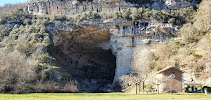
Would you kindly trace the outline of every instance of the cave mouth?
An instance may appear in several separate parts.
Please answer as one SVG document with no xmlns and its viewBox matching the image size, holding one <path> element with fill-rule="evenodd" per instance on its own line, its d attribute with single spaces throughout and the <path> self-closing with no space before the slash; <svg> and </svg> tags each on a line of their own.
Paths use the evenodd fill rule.
<svg viewBox="0 0 211 100">
<path fill-rule="evenodd" d="M 71 38 L 67 36 L 63 37 L 64 36 L 60 36 L 59 42 L 54 46 L 54 49 L 53 56 L 61 66 L 61 69 L 71 75 L 77 86 L 79 90 L 79 92 L 92 92 L 97 93 L 102 92 L 100 93 L 107 92 L 111 92 L 112 90 L 112 83 L 115 75 L 116 65 L 116 58 L 113 54 L 111 50 L 106 50 L 100 47 L 96 46 L 99 42 L 92 42 L 80 41 L 80 39 L 77 39 Z M 67 39 L 64 38 L 69 38 Z M 86 39 L 81 39 L 84 40 Z"/>
</svg>

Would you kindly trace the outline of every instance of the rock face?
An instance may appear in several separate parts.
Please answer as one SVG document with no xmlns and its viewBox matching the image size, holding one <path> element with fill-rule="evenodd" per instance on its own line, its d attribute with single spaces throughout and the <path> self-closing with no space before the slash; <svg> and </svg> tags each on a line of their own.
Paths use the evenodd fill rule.
<svg viewBox="0 0 211 100">
<path fill-rule="evenodd" d="M 167 5 L 168 9 L 173 10 L 174 10 L 187 7 L 191 5 L 191 3 L 185 0 L 166 0 L 165 4 Z"/>
<path fill-rule="evenodd" d="M 111 91 L 107 89 L 109 89 L 113 86 L 114 87 L 121 87 L 116 89 L 126 88 L 130 84 L 131 84 L 129 79 L 134 76 L 135 69 L 133 65 L 133 53 L 137 51 L 137 47 L 148 48 L 148 45 L 156 43 L 161 43 L 167 40 L 176 37 L 172 34 L 178 30 L 179 26 L 174 26 L 167 24 L 158 23 L 154 21 L 144 20 L 134 21 L 118 20 L 111 19 L 107 20 L 103 20 L 87 21 L 82 22 L 79 26 L 73 23 L 72 25 L 66 26 L 65 25 L 56 27 L 53 24 L 46 27 L 54 33 L 54 41 L 55 47 L 53 55 L 60 63 L 63 67 L 61 68 L 71 74 L 76 81 L 76 83 L 80 91 Z M 34 2 L 28 5 L 25 9 L 25 11 L 31 14 L 38 15 L 72 15 L 83 12 L 88 11 L 104 12 L 119 11 L 123 9 L 127 9 L 133 7 L 151 7 L 158 10 L 167 9 L 172 10 L 178 9 L 184 7 L 190 6 L 190 4 L 184 0 L 166 0 L 164 3 L 164 0 L 151 0 L 154 2 L 152 5 L 148 4 L 142 5 L 132 4 L 123 0 L 94 0 L 91 2 L 80 2 L 76 0 L 44 0 L 42 1 Z"/>
<path fill-rule="evenodd" d="M 115 74 L 116 60 L 115 56 L 112 54 L 111 50 L 104 49 L 98 46 L 101 44 L 105 42 L 109 41 L 108 30 L 102 30 L 98 31 L 103 27 L 96 26 L 94 25 L 90 25 L 88 26 L 79 27 L 77 26 L 69 26 L 74 29 L 68 31 L 66 30 L 62 30 L 60 29 L 55 32 L 54 33 L 54 51 L 53 55 L 57 60 L 63 67 L 61 67 L 64 71 L 68 72 L 76 81 L 76 83 L 80 91 L 92 92 L 107 91 L 109 90 L 102 90 L 106 87 L 109 87 L 109 83 L 111 86 Z M 110 88 L 105 88 L 108 89 Z"/>
<path fill-rule="evenodd" d="M 191 6 L 191 3 L 186 1 L 187 0 L 165 0 L 167 1 L 161 0 L 150 0 L 155 3 L 151 4 L 153 5 L 147 4 L 140 5 L 134 4 L 132 4 L 123 0 L 96 0 L 79 2 L 78 0 L 43 0 L 41 1 L 33 2 L 29 4 L 29 5 L 25 7 L 25 11 L 31 14 L 40 15 L 47 15 L 45 14 L 54 15 L 58 14 L 67 15 L 72 15 L 83 12 L 90 11 L 95 11 L 99 13 L 104 12 L 121 11 L 119 10 L 127 9 L 133 7 L 150 7 L 159 10 L 167 9 L 170 10 L 175 10 L 186 7 Z"/>
<path fill-rule="evenodd" d="M 129 85 L 134 84 L 134 80 L 132 84 L 130 79 L 135 75 L 136 68 L 132 65 L 135 63 L 133 57 L 134 52 L 139 52 L 136 50 L 142 50 L 140 49 L 136 49 L 140 47 L 143 48 L 141 49 L 148 48 L 148 45 L 156 43 L 161 43 L 167 40 L 175 37 L 175 36 L 171 34 L 174 33 L 177 29 L 177 27 L 166 24 L 162 24 L 151 21 L 142 20 L 133 22 L 128 21 L 124 21 L 112 20 L 114 27 L 110 28 L 110 32 L 112 35 L 110 39 L 111 48 L 113 52 L 116 57 L 116 70 L 114 79 L 113 84 L 113 86 L 117 87 L 121 88 L 125 88 Z"/>
<path fill-rule="evenodd" d="M 167 9 L 167 6 L 165 5 L 161 2 L 156 2 L 152 4 L 152 8 L 157 9 L 155 10 L 160 10 Z"/>
<path fill-rule="evenodd" d="M 31 4 L 25 8 L 25 11 L 29 12 L 31 14 L 41 15 L 48 14 L 52 14 L 52 15 L 56 14 L 60 14 L 71 15 L 87 11 L 95 11 L 99 13 L 102 12 L 120 11 L 120 10 L 129 8 L 137 6 L 137 5 L 129 3 L 127 3 L 123 0 L 94 0 L 91 2 L 80 2 L 76 0 L 47 0 L 45 1 L 41 1 L 35 2 Z"/>
<path fill-rule="evenodd" d="M 135 71 L 133 64 L 133 54 L 137 49 L 135 48 L 139 47 L 146 48 L 148 44 L 161 43 L 176 36 L 171 34 L 178 30 L 178 27 L 167 24 L 163 24 L 148 20 L 132 21 L 118 20 L 110 19 L 108 20 L 87 21 L 81 23 L 80 27 L 76 25 L 66 26 L 61 26 L 61 28 L 47 27 L 50 29 L 56 29 L 57 31 L 54 35 L 54 41 L 55 47 L 54 56 L 59 62 L 65 66 L 63 69 L 72 74 L 72 75 L 77 81 L 80 90 L 100 90 L 109 91 L 103 88 L 109 89 L 110 86 L 117 87 L 122 87 L 116 89 L 120 90 L 127 87 L 131 80 L 126 80 L 132 77 Z M 124 78 L 127 77 L 127 79 Z"/>
</svg>

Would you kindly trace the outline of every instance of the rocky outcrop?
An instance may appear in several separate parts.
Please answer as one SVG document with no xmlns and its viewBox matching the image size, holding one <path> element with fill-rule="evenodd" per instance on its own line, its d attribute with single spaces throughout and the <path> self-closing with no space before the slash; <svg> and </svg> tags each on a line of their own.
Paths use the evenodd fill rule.
<svg viewBox="0 0 211 100">
<path fill-rule="evenodd" d="M 134 79 L 131 84 L 131 79 L 134 77 L 136 70 L 135 66 L 133 64 L 135 63 L 134 56 L 134 52 L 140 52 L 136 50 L 141 50 L 149 47 L 150 44 L 162 43 L 168 39 L 170 39 L 176 37 L 172 34 L 177 30 L 178 27 L 166 24 L 163 24 L 157 23 L 153 21 L 142 20 L 133 22 L 127 21 L 112 20 L 109 22 L 113 22 L 114 27 L 110 28 L 110 32 L 112 35 L 110 39 L 111 48 L 113 52 L 116 57 L 116 70 L 114 79 L 113 84 L 114 87 L 120 87 L 118 86 L 119 84 L 121 88 L 125 88 L 129 85 L 134 84 Z M 141 48 L 142 49 L 137 49 L 137 48 Z M 151 50 L 151 49 L 152 48 L 148 49 Z"/>
<path fill-rule="evenodd" d="M 166 0 L 165 4 L 167 5 L 168 9 L 173 10 L 180 9 L 181 8 L 185 8 L 191 5 L 191 3 L 185 0 Z"/>
<path fill-rule="evenodd" d="M 175 26 L 156 22 L 157 21 L 147 20 L 132 21 L 122 20 L 109 19 L 107 20 L 102 20 L 86 21 L 82 22 L 78 25 L 74 24 L 68 26 L 66 25 L 55 26 L 56 21 L 53 25 L 49 25 L 46 27 L 54 33 L 54 43 L 55 47 L 53 55 L 60 63 L 65 71 L 71 74 L 76 81 L 77 86 L 80 90 L 89 91 L 94 91 L 99 90 L 110 91 L 105 89 L 109 89 L 111 86 L 116 87 L 126 88 L 128 84 L 131 84 L 129 79 L 134 76 L 135 69 L 133 65 L 134 62 L 133 53 L 138 51 L 136 47 L 149 48 L 149 44 L 162 43 L 169 39 L 176 37 L 174 34 L 179 28 L 179 26 Z M 174 10 L 189 6 L 190 6 L 190 3 L 184 0 L 166 0 L 164 3 L 164 0 L 151 0 L 154 2 L 152 5 L 148 4 L 140 5 L 128 3 L 123 0 L 94 0 L 90 2 L 80 2 L 77 0 L 47 0 L 30 3 L 25 9 L 25 11 L 31 14 L 38 15 L 72 15 L 83 12 L 90 11 L 95 11 L 99 13 L 104 12 L 119 11 L 123 9 L 127 9 L 133 7 L 151 7 L 158 10 L 168 9 L 170 10 Z"/>
<path fill-rule="evenodd" d="M 130 81 L 123 78 L 121 78 L 127 76 L 128 78 L 133 77 L 132 75 L 135 71 L 133 64 L 133 53 L 138 49 L 136 48 L 142 46 L 143 50 L 148 45 L 156 43 L 162 43 L 166 40 L 175 37 L 173 33 L 177 31 L 178 27 L 167 24 L 163 24 L 152 21 L 146 20 L 132 21 L 118 20 L 111 19 L 107 20 L 103 20 L 87 21 L 82 22 L 80 26 L 77 25 L 63 26 L 58 27 L 48 26 L 49 30 L 57 30 L 54 35 L 54 43 L 55 45 L 54 56 L 60 63 L 64 65 L 64 69 L 74 77 L 77 81 L 80 90 L 101 90 L 105 88 L 110 89 L 107 87 L 119 87 L 126 88 Z"/>
<path fill-rule="evenodd" d="M 152 4 L 152 8 L 157 9 L 155 10 L 159 10 L 168 9 L 166 8 L 168 7 L 161 2 L 155 2 Z"/>
<path fill-rule="evenodd" d="M 120 10 L 129 8 L 137 6 L 138 5 L 134 4 L 128 3 L 123 0 L 94 0 L 91 2 L 86 1 L 80 2 L 76 0 L 45 0 L 47 1 L 42 1 L 34 2 L 26 7 L 25 10 L 26 11 L 31 14 L 41 15 L 50 14 L 54 15 L 55 14 L 60 14 L 71 15 L 87 11 L 95 11 L 99 13 L 102 12 L 120 11 Z"/>
<path fill-rule="evenodd" d="M 100 0 L 86 1 L 80 2 L 77 0 L 43 0 L 41 1 L 33 2 L 26 6 L 24 10 L 29 13 L 31 14 L 40 15 L 47 15 L 45 14 L 54 15 L 60 14 L 63 15 L 72 15 L 83 12 L 90 11 L 94 11 L 99 13 L 104 12 L 121 11 L 119 10 L 127 9 L 133 7 L 150 7 L 159 10 L 167 9 L 170 10 L 175 10 L 193 5 L 185 0 L 165 0 L 167 1 L 161 0 L 152 0 L 153 4 L 142 4 L 144 5 L 133 4 L 129 2 L 125 2 L 124 0 Z"/>
</svg>

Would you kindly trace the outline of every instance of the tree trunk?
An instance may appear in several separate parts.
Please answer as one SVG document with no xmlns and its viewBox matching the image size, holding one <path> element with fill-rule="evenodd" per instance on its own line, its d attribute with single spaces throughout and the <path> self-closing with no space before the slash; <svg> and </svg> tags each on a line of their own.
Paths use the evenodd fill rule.
<svg viewBox="0 0 211 100">
<path fill-rule="evenodd" d="M 136 84 L 136 95 L 137 93 L 137 89 L 138 91 L 137 86 L 138 84 L 136 82 L 135 86 Z"/>
<path fill-rule="evenodd" d="M 140 94 L 140 89 L 141 91 L 140 86 L 140 82 L 138 86 L 139 86 L 138 90 L 139 88 L 139 92 Z"/>
<path fill-rule="evenodd" d="M 157 94 L 159 94 L 159 84 L 157 84 Z"/>
<path fill-rule="evenodd" d="M 142 89 L 144 95 L 144 82 L 142 82 Z"/>
</svg>

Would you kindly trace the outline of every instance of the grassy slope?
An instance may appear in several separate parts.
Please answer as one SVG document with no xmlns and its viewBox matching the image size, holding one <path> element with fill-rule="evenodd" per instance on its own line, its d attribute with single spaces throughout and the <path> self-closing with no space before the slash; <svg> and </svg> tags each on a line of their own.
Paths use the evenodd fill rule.
<svg viewBox="0 0 211 100">
<path fill-rule="evenodd" d="M 181 93 L 177 94 L 162 94 L 158 95 L 154 94 L 148 94 L 140 95 L 120 93 L 107 93 L 109 94 L 101 93 L 102 94 L 98 93 L 94 94 L 94 93 L 83 93 L 69 94 L 70 93 L 63 94 L 65 93 L 58 94 L 60 93 L 56 94 L 52 93 L 53 94 L 21 94 L 23 95 L 15 94 L 0 94 L 0 100 L 210 100 L 211 98 L 211 94 L 206 95 L 204 94 L 185 94 Z"/>
<path fill-rule="evenodd" d="M 194 20 L 193 24 L 189 23 L 184 25 L 183 26 L 178 33 L 182 35 L 177 37 L 182 37 L 182 39 L 180 40 L 172 40 L 168 42 L 164 45 L 160 44 L 160 45 L 155 44 L 156 48 L 153 48 L 156 50 L 155 55 L 155 62 L 152 62 L 152 65 L 156 66 L 154 69 L 159 70 L 174 63 L 176 62 L 174 61 L 179 61 L 180 65 L 180 68 L 184 70 L 190 70 L 194 73 L 196 78 L 200 81 L 204 81 L 203 85 L 211 85 L 211 82 L 206 82 L 207 79 L 211 77 L 211 63 L 210 65 L 211 57 L 211 28 L 208 29 L 207 25 L 211 25 L 211 0 L 203 0 L 200 4 L 195 16 L 194 15 Z M 188 79 L 185 80 L 189 81 Z"/>
</svg>

